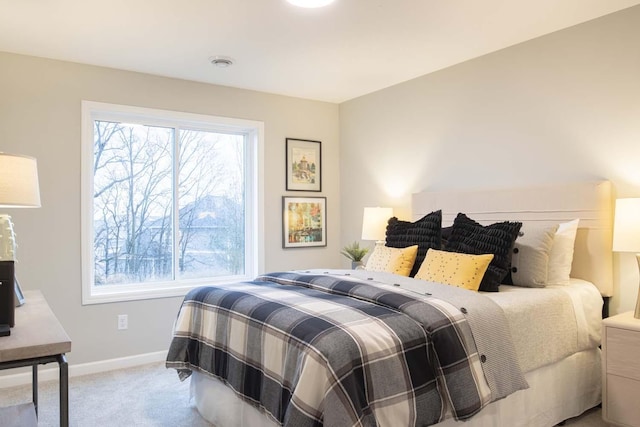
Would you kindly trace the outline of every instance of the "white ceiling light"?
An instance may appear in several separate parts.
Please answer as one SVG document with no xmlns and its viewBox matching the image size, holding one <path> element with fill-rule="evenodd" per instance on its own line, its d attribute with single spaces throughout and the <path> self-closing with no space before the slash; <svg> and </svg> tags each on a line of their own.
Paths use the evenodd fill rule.
<svg viewBox="0 0 640 427">
<path fill-rule="evenodd" d="M 290 4 L 301 7 L 310 8 L 317 8 L 321 7 L 326 6 L 333 2 L 335 0 L 287 0 Z"/>
</svg>

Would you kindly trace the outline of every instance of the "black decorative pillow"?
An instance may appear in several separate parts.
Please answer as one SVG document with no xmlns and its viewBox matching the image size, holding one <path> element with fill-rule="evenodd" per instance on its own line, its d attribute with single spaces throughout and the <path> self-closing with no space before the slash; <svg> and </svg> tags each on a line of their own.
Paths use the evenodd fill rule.
<svg viewBox="0 0 640 427">
<path fill-rule="evenodd" d="M 397 248 L 403 248 L 415 245 L 418 245 L 418 253 L 409 277 L 414 277 L 418 271 L 426 255 L 428 249 L 432 248 L 437 249 L 441 249 L 441 234 L 442 212 L 439 210 L 428 214 L 422 218 L 414 222 L 402 221 L 395 217 L 389 219 L 386 231 L 386 246 Z"/>
<path fill-rule="evenodd" d="M 512 248 L 522 225 L 520 222 L 500 222 L 484 226 L 469 218 L 464 213 L 459 213 L 454 221 L 450 236 L 447 241 L 445 249 L 449 251 L 478 255 L 483 254 L 494 254 L 494 258 L 491 262 L 480 285 L 479 291 L 486 291 L 497 292 L 510 267 Z"/>
<path fill-rule="evenodd" d="M 445 248 L 448 241 L 450 239 L 453 228 L 453 226 L 448 226 L 450 227 L 442 227 L 441 230 L 441 241 L 442 249 L 444 249 Z"/>
</svg>

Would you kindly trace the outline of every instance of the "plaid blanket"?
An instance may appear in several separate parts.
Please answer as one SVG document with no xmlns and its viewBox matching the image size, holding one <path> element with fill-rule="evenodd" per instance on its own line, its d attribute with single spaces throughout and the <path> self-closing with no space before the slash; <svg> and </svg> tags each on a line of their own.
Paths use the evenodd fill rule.
<svg viewBox="0 0 640 427">
<path fill-rule="evenodd" d="M 438 298 L 427 298 L 375 282 L 337 276 L 285 272 L 266 275 L 249 282 L 194 289 L 186 296 L 178 316 L 167 360 L 167 367 L 177 368 L 183 380 L 194 370 L 207 373 L 223 381 L 245 400 L 253 403 L 273 420 L 286 426 L 425 426 L 441 422 L 448 413 L 460 421 L 470 418 L 492 401 L 491 391 L 483 373 L 483 364 L 464 314 L 459 308 Z"/>
</svg>

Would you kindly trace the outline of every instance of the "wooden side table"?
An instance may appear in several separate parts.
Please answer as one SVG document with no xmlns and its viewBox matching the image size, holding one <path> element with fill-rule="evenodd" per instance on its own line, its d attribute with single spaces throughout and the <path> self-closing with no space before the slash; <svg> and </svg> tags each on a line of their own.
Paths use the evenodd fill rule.
<svg viewBox="0 0 640 427">
<path fill-rule="evenodd" d="M 45 299 L 40 291 L 24 291 L 25 304 L 15 309 L 15 327 L 11 329 L 11 335 L 7 337 L 0 337 L 0 369 L 9 369 L 30 366 L 32 367 L 32 386 L 33 404 L 36 416 L 38 409 L 38 365 L 53 362 L 57 362 L 59 366 L 60 420 L 60 427 L 68 427 L 69 423 L 68 398 L 68 366 L 65 354 L 71 351 L 71 341 L 48 305 Z M 15 414 L 25 412 L 13 410 Z"/>
<path fill-rule="evenodd" d="M 627 312 L 603 320 L 602 348 L 603 352 L 603 419 L 607 422 L 619 426 L 640 427 L 640 360 L 638 356 L 640 352 L 640 319 L 635 319 L 632 312 Z"/>
</svg>

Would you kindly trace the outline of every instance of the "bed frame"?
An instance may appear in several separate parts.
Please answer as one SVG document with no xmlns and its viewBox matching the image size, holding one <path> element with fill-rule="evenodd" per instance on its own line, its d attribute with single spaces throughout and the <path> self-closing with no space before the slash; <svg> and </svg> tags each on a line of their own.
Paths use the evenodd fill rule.
<svg viewBox="0 0 640 427">
<path fill-rule="evenodd" d="M 581 218 L 575 248 L 572 276 L 593 282 L 605 298 L 611 296 L 613 291 L 612 266 L 612 196 L 610 182 L 595 182 L 526 189 L 475 191 L 426 192 L 413 195 L 412 212 L 414 221 L 439 208 L 443 211 L 443 226 L 450 225 L 458 212 L 464 212 L 477 221 L 485 224 L 503 220 L 513 220 L 548 225 Z M 595 347 L 525 374 L 531 388 L 520 391 L 489 405 L 471 420 L 463 423 L 448 419 L 435 427 L 458 427 L 535 426 L 548 427 L 580 414 L 599 403 L 601 398 L 601 366 L 600 349 Z M 274 424 L 254 408 L 240 400 L 222 383 L 194 373 L 192 377 L 192 388 L 198 410 L 204 417 L 220 426 L 229 425 L 274 426 Z"/>
<path fill-rule="evenodd" d="M 613 293 L 612 228 L 613 209 L 612 186 L 609 181 L 557 185 L 544 187 L 498 190 L 426 192 L 412 194 L 412 215 L 414 220 L 440 208 L 443 216 L 443 226 L 451 225 L 458 212 L 462 212 L 483 225 L 506 220 L 533 223 L 545 226 L 580 218 L 579 228 L 576 240 L 571 276 L 592 282 L 598 287 L 603 297 L 611 297 Z"/>
<path fill-rule="evenodd" d="M 546 226 L 581 218 L 575 244 L 571 276 L 589 281 L 596 285 L 604 299 L 603 317 L 608 316 L 608 300 L 613 294 L 612 237 L 613 211 L 612 184 L 606 181 L 529 188 L 470 191 L 423 192 L 412 195 L 412 217 L 416 220 L 437 209 L 442 209 L 444 227 L 451 225 L 458 212 L 462 212 L 483 225 L 505 220 L 518 221 Z M 526 374 L 530 389 L 516 393 L 502 400 L 491 404 L 465 425 L 476 427 L 513 425 L 514 420 L 525 420 L 523 425 L 550 426 L 577 415 L 601 402 L 600 350 L 597 348 L 575 354 L 565 359 Z M 435 427 L 453 427 L 461 424 L 448 419 Z M 518 408 L 522 413 L 510 413 L 511 408 Z"/>
</svg>

